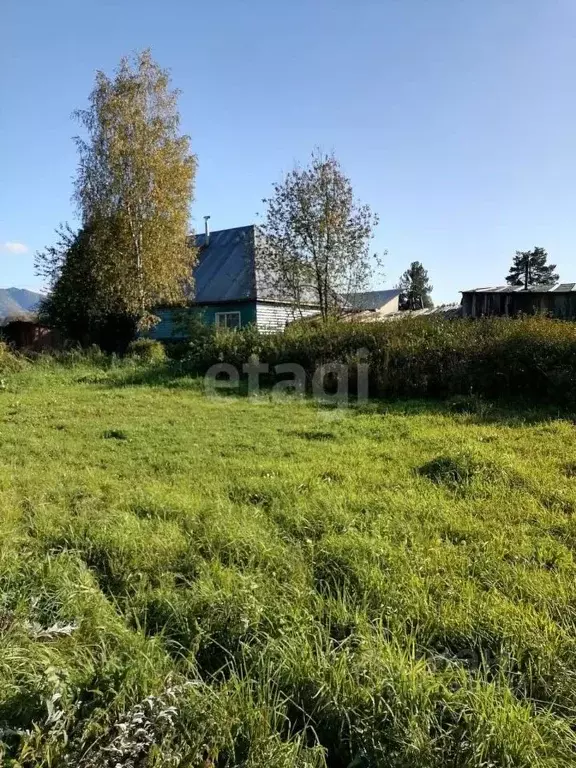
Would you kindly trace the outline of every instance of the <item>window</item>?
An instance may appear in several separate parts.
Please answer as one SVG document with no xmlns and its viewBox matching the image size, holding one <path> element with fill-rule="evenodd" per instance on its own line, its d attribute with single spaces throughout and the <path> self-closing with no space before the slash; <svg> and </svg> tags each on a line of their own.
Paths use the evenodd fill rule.
<svg viewBox="0 0 576 768">
<path fill-rule="evenodd" d="M 240 312 L 219 312 L 215 313 L 215 323 L 218 328 L 236 329 L 241 327 L 241 321 Z"/>
</svg>

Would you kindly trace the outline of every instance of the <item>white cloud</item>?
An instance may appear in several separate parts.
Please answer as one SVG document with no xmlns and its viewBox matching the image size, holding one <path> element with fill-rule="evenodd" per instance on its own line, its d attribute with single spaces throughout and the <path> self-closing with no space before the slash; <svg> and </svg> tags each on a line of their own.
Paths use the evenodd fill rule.
<svg viewBox="0 0 576 768">
<path fill-rule="evenodd" d="M 28 248 L 25 244 L 18 242 L 6 242 L 0 245 L 0 250 L 13 254 L 24 254 L 28 252 Z"/>
</svg>

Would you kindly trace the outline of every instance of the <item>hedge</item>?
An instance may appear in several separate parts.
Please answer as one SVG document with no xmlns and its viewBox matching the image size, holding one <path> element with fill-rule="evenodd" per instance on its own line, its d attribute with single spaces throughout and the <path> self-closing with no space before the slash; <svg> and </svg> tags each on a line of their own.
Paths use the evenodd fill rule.
<svg viewBox="0 0 576 768">
<path fill-rule="evenodd" d="M 370 395 L 374 397 L 393 396 L 445 396 L 474 394 L 491 398 L 520 396 L 561 405 L 576 405 L 576 323 L 537 316 L 520 318 L 498 318 L 445 320 L 440 318 L 411 318 L 375 323 L 355 323 L 336 321 L 325 323 L 309 322 L 295 323 L 282 333 L 262 334 L 252 327 L 237 331 L 203 331 L 191 341 L 183 362 L 185 369 L 203 374 L 215 363 L 229 363 L 240 370 L 253 355 L 272 368 L 281 363 L 294 363 L 304 367 L 309 384 L 318 366 L 328 363 L 343 363 L 349 366 L 350 386 L 354 388 L 359 350 L 364 351 L 369 370 Z"/>
</svg>

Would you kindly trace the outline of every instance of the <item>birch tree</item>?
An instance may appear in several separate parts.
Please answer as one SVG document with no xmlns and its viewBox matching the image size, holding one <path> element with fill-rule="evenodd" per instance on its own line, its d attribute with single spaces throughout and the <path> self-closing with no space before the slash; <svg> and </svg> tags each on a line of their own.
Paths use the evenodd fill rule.
<svg viewBox="0 0 576 768">
<path fill-rule="evenodd" d="M 91 272 L 96 280 L 94 300 L 106 311 L 130 315 L 141 329 L 153 323 L 153 309 L 160 304 L 182 304 L 185 298 L 185 288 L 190 285 L 195 253 L 188 243 L 189 211 L 193 195 L 196 161 L 190 150 L 190 137 L 180 134 L 180 121 L 177 107 L 178 91 L 171 89 L 169 74 L 155 63 L 147 49 L 132 59 L 123 58 L 113 77 L 98 71 L 87 109 L 75 113 L 86 134 L 76 139 L 80 159 L 75 184 L 75 196 L 83 226 L 91 232 L 90 253 L 95 265 Z"/>
<path fill-rule="evenodd" d="M 273 195 L 263 201 L 266 205 L 266 216 L 262 227 L 263 243 L 259 250 L 260 262 L 271 295 L 291 302 L 297 309 L 313 302 L 317 304 L 323 320 L 342 309 L 345 294 L 358 292 L 367 286 L 375 267 L 380 265 L 380 259 L 370 252 L 370 243 L 378 219 L 368 205 L 359 203 L 355 198 L 351 182 L 344 173 L 336 157 L 315 151 L 306 167 L 297 166 L 279 182 L 273 185 Z"/>
</svg>

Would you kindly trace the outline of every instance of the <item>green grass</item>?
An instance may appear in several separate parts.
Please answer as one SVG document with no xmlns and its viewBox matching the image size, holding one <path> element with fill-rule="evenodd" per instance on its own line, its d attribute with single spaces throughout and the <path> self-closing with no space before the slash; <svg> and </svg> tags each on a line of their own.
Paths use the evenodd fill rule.
<svg viewBox="0 0 576 768">
<path fill-rule="evenodd" d="M 0 395 L 0 759 L 7 766 L 72 766 L 311 767 L 570 766 L 576 762 L 576 428 L 571 418 L 476 407 L 415 401 L 375 403 L 341 412 L 322 408 L 309 401 L 205 397 L 195 379 L 150 377 L 147 385 L 134 384 L 137 368 L 66 367 L 39 363 L 6 375 Z"/>
</svg>

